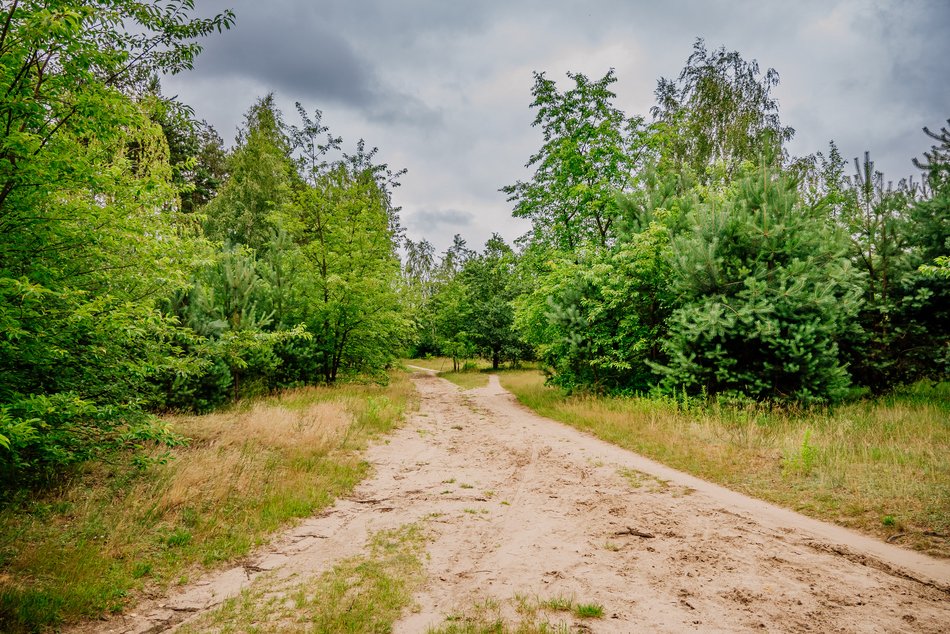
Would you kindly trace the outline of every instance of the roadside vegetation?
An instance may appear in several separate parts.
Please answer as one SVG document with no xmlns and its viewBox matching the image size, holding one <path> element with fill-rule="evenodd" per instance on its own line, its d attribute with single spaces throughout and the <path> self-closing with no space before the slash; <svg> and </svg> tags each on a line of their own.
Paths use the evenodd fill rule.
<svg viewBox="0 0 950 634">
<path fill-rule="evenodd" d="M 404 373 L 394 373 L 388 386 L 352 383 L 333 387 L 300 388 L 269 398 L 243 402 L 227 410 L 207 415 L 180 415 L 166 418 L 168 425 L 185 443 L 170 450 L 164 463 L 141 469 L 130 466 L 92 464 L 55 488 L 36 494 L 23 494 L 0 511 L 0 629 L 6 632 L 26 632 L 120 611 L 145 594 L 165 591 L 171 586 L 193 580 L 202 570 L 231 562 L 266 542 L 271 534 L 299 518 L 311 516 L 351 490 L 369 471 L 359 454 L 370 437 L 390 431 L 413 405 L 414 389 Z"/>
<path fill-rule="evenodd" d="M 572 396 L 545 384 L 544 376 L 534 370 L 500 374 L 501 384 L 516 395 L 520 402 L 539 413 L 681 470 L 744 493 L 941 557 L 950 557 L 950 385 L 918 383 L 884 397 L 845 403 L 834 408 L 794 409 L 714 403 L 688 398 L 684 400 L 576 394 Z"/>
<path fill-rule="evenodd" d="M 425 527 L 424 523 L 407 525 L 398 529 L 379 532 L 370 539 L 365 554 L 340 561 L 321 576 L 304 582 L 277 584 L 262 580 L 236 598 L 228 600 L 219 608 L 209 612 L 178 630 L 184 633 L 229 632 L 389 632 L 405 608 L 411 604 L 412 593 L 425 579 L 424 569 Z"/>
</svg>

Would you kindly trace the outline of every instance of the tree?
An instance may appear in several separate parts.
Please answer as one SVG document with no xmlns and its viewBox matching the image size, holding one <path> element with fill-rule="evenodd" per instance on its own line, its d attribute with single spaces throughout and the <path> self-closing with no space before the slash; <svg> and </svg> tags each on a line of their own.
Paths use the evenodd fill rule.
<svg viewBox="0 0 950 634">
<path fill-rule="evenodd" d="M 725 394 L 760 400 L 803 403 L 832 402 L 843 398 L 850 380 L 837 346 L 839 338 L 847 331 L 859 307 L 861 291 L 855 271 L 848 262 L 846 238 L 829 222 L 825 209 L 803 206 L 794 180 L 764 164 L 742 176 L 720 196 L 697 206 L 690 219 L 693 230 L 673 240 L 672 258 L 673 280 L 681 305 L 673 312 L 664 349 L 670 361 L 658 367 L 665 375 L 667 388 L 697 394 Z"/>
<path fill-rule="evenodd" d="M 661 161 L 675 171 L 687 170 L 706 183 L 716 173 L 709 169 L 717 163 L 724 165 L 726 177 L 735 177 L 742 162 L 747 161 L 757 164 L 763 154 L 774 160 L 780 159 L 782 144 L 792 138 L 795 130 L 781 125 L 777 103 L 770 93 L 779 81 L 779 74 L 770 67 L 762 77 L 757 61 L 746 62 L 737 51 L 727 51 L 722 47 L 710 52 L 702 39 L 697 39 L 685 66 L 676 80 L 660 78 L 655 92 L 657 103 L 651 110 L 655 121 L 654 128 L 659 132 Z"/>
<path fill-rule="evenodd" d="M 205 229 L 208 236 L 223 243 L 238 243 L 261 251 L 278 228 L 281 206 L 291 201 L 297 178 L 297 169 L 291 157 L 291 142 L 286 133 L 281 113 L 276 106 L 273 94 L 268 94 L 251 107 L 245 117 L 245 123 L 237 138 L 237 145 L 228 160 L 229 177 L 216 197 L 204 209 L 207 217 Z"/>
<path fill-rule="evenodd" d="M 483 252 L 467 261 L 459 276 L 465 290 L 464 323 L 469 324 L 466 329 L 469 339 L 482 356 L 491 359 L 493 368 L 497 370 L 503 358 L 517 360 L 523 357 L 524 347 L 514 328 L 514 312 L 512 301 L 519 291 L 514 283 L 516 260 L 514 252 L 498 234 L 493 234 L 486 244 Z"/>
<path fill-rule="evenodd" d="M 647 392 L 657 382 L 657 374 L 652 365 L 662 360 L 661 343 L 666 333 L 666 322 L 673 307 L 667 254 L 671 234 L 664 222 L 667 212 L 660 212 L 658 218 L 637 232 L 624 237 L 608 250 L 592 254 L 578 264 L 568 258 L 550 259 L 547 269 L 539 278 L 531 291 L 517 299 L 516 326 L 534 347 L 550 375 L 549 382 L 569 390 L 579 389 L 600 392 Z"/>
<path fill-rule="evenodd" d="M 178 191 L 181 211 L 185 213 L 193 213 L 204 207 L 214 198 L 221 183 L 225 180 L 227 169 L 227 156 L 222 140 L 213 127 L 205 121 L 196 121 L 191 107 L 161 98 L 156 79 L 154 95 L 159 98 L 155 116 L 162 129 L 169 148 L 169 160 L 172 170 L 172 181 Z"/>
<path fill-rule="evenodd" d="M 396 248 L 400 238 L 396 209 L 392 206 L 389 191 L 403 172 L 393 174 L 385 164 L 373 164 L 376 148 L 367 152 L 361 140 L 355 153 L 312 176 L 313 184 L 299 193 L 295 206 L 300 219 L 298 240 L 311 271 L 294 315 L 313 335 L 314 357 L 323 381 L 333 384 L 342 368 L 378 370 L 390 362 L 395 354 L 394 345 L 403 340 L 408 326 L 398 294 L 400 269 Z"/>
<path fill-rule="evenodd" d="M 141 411 L 148 378 L 171 358 L 170 323 L 155 309 L 155 300 L 186 284 L 193 248 L 182 235 L 165 140 L 153 117 L 155 102 L 141 91 L 145 79 L 157 73 L 187 70 L 200 49 L 196 39 L 231 26 L 233 14 L 226 12 L 209 19 L 192 19 L 193 1 L 181 0 L 148 4 L 126 0 L 71 2 L 63 0 L 25 0 L 5 3 L 0 14 L 0 231 L 5 236 L 0 246 L 0 441 L 0 470 L 5 484 L 54 475 L 70 464 L 162 435 L 161 428 Z"/>
<path fill-rule="evenodd" d="M 611 103 L 616 96 L 609 88 L 616 80 L 612 69 L 602 78 L 593 82 L 581 73 L 567 73 L 575 86 L 561 93 L 554 82 L 536 71 L 532 107 L 538 110 L 533 126 L 541 127 L 544 143 L 540 150 L 529 158 L 526 167 L 536 168 L 532 180 L 519 182 L 501 189 L 515 205 L 513 216 L 532 220 L 533 226 L 532 240 L 555 249 L 573 252 L 586 244 L 606 246 L 613 237 L 618 214 L 615 193 L 631 188 L 633 176 L 644 157 L 642 118 L 628 118 Z"/>
</svg>

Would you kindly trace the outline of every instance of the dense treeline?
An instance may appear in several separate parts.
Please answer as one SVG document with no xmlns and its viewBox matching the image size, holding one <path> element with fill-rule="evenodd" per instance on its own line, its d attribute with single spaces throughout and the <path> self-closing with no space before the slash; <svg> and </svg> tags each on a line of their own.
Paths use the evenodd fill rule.
<svg viewBox="0 0 950 634">
<path fill-rule="evenodd" d="M 564 91 L 542 73 L 535 74 L 533 107 L 544 144 L 528 161 L 534 177 L 503 188 L 514 205 L 514 216 L 531 219 L 534 229 L 519 240 L 519 253 L 506 252 L 504 276 L 492 282 L 494 301 L 481 305 L 477 262 L 497 261 L 495 237 L 481 256 L 468 254 L 459 268 L 460 237 L 437 266 L 428 242 L 410 243 L 407 273 L 418 297 L 416 353 L 445 353 L 457 358 L 475 354 L 513 360 L 536 354 L 554 384 L 565 388 L 618 393 L 652 393 L 803 404 L 833 403 L 852 395 L 879 391 L 924 378 L 946 379 L 950 370 L 950 283 L 946 266 L 950 243 L 950 134 L 928 132 L 936 146 L 914 164 L 924 172 L 921 180 L 886 181 L 866 155 L 851 177 L 834 143 L 827 152 L 796 159 L 784 149 L 795 130 L 782 124 L 772 92 L 779 75 L 724 49 L 709 51 L 699 39 L 679 77 L 659 80 L 651 116 L 628 116 L 613 105 L 613 70 L 597 81 L 571 72 Z M 479 330 L 491 330 L 499 343 L 489 348 Z"/>
<path fill-rule="evenodd" d="M 184 105 L 162 97 L 156 76 L 190 69 L 203 37 L 231 27 L 232 12 L 196 19 L 193 0 L 146 3 L 124 0 L 82 2 L 24 0 L 5 4 L 0 17 L 0 229 L 0 479 L 6 488 L 62 475 L 71 465 L 156 441 L 177 441 L 152 414 L 167 409 L 204 411 L 228 401 L 286 386 L 334 382 L 345 373 L 382 376 L 410 324 L 399 291 L 401 280 L 397 249 L 402 233 L 390 193 L 398 179 L 361 140 L 350 154 L 315 115 L 298 106 L 300 125 L 287 125 L 270 95 L 251 106 L 232 151 L 225 151 L 217 133 Z"/>
</svg>

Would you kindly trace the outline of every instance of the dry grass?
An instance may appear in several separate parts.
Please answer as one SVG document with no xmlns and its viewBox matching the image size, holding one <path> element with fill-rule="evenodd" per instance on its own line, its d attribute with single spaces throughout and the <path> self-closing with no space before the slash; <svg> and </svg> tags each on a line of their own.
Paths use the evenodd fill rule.
<svg viewBox="0 0 950 634">
<path fill-rule="evenodd" d="M 849 404 L 830 411 L 793 412 L 755 408 L 695 405 L 639 398 L 565 397 L 559 390 L 543 386 L 543 378 L 538 372 L 510 372 L 500 376 L 502 384 L 537 413 L 559 420 L 669 465 L 748 494 L 940 556 L 950 555 L 950 384 L 914 386 L 886 398 Z"/>
<path fill-rule="evenodd" d="M 412 384 L 401 373 L 393 376 L 390 385 L 345 385 L 333 388 L 306 388 L 205 416 L 179 416 L 168 419 L 173 428 L 189 440 L 189 445 L 175 449 L 167 463 L 142 472 L 98 465 L 57 490 L 0 511 L 0 631 L 27 631 L 124 609 L 142 589 L 161 589 L 192 577 L 199 566 L 211 566 L 238 558 L 266 541 L 271 534 L 296 519 L 314 514 L 354 487 L 369 471 L 359 454 L 371 437 L 395 427 L 416 398 Z"/>
</svg>

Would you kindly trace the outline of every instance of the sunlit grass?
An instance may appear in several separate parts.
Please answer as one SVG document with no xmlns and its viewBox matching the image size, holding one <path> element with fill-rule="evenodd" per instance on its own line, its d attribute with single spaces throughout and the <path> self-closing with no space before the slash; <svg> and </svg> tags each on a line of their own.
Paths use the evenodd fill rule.
<svg viewBox="0 0 950 634">
<path fill-rule="evenodd" d="M 26 631 L 122 610 L 144 587 L 160 590 L 187 578 L 195 565 L 212 566 L 240 557 L 267 540 L 269 535 L 296 519 L 314 514 L 354 487 L 369 471 L 359 454 L 371 436 L 392 430 L 417 397 L 406 375 L 395 372 L 389 385 L 344 385 L 332 388 L 305 388 L 205 416 L 179 416 L 168 419 L 175 430 L 190 440 L 187 446 L 174 449 L 167 464 L 155 466 L 142 473 L 126 468 L 96 466 L 54 491 L 23 500 L 0 511 L 0 631 Z"/>
<path fill-rule="evenodd" d="M 777 409 L 684 405 L 675 402 L 638 398 L 566 396 L 559 390 L 544 386 L 540 372 L 526 371 L 501 374 L 501 381 L 522 403 L 539 413 L 592 433 L 608 441 L 736 490 L 882 537 L 898 536 L 895 541 L 937 555 L 950 557 L 950 434 L 950 383 L 929 386 L 922 383 L 881 399 L 851 403 L 828 411 L 791 412 Z"/>
</svg>

